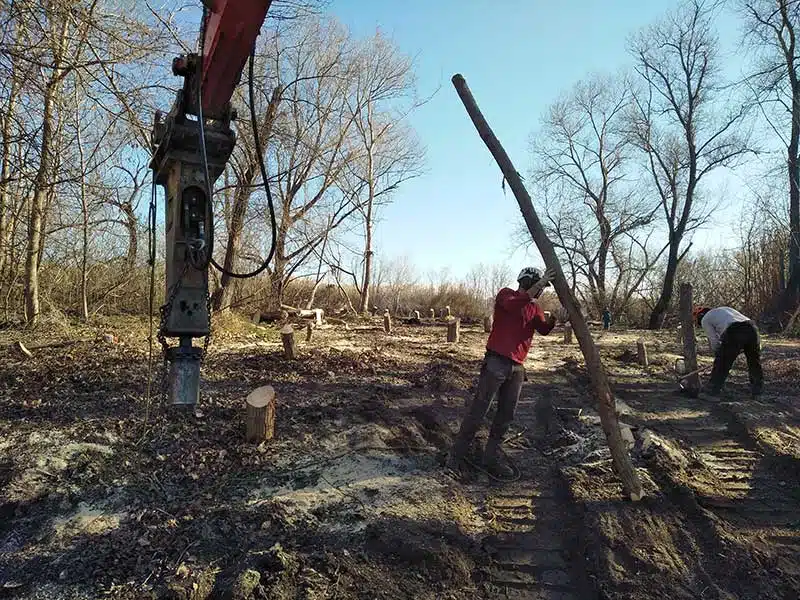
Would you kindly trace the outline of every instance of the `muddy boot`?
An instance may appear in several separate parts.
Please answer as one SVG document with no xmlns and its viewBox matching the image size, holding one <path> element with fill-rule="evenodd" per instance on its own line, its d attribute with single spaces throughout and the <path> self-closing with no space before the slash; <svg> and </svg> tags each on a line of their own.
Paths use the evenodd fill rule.
<svg viewBox="0 0 800 600">
<path fill-rule="evenodd" d="M 494 439 L 490 438 L 487 442 L 486 448 L 484 452 L 484 466 L 488 472 L 494 477 L 501 480 L 512 480 L 515 475 L 514 470 L 507 464 L 500 461 L 500 444 L 502 440 Z"/>
<path fill-rule="evenodd" d="M 445 464 L 445 468 L 459 474 L 466 465 L 464 460 L 469 449 L 471 441 L 458 436 L 449 453 Z"/>
</svg>

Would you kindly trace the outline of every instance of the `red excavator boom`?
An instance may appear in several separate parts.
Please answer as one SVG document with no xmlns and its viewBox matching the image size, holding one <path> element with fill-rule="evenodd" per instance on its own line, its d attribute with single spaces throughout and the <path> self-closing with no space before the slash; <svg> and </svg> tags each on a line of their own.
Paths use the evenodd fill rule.
<svg viewBox="0 0 800 600">
<path fill-rule="evenodd" d="M 217 115 L 222 113 L 230 101 L 252 47 L 255 42 L 270 6 L 273 0 L 203 0 L 208 10 L 204 41 L 204 52 L 201 75 L 203 113 L 207 115 Z"/>
</svg>

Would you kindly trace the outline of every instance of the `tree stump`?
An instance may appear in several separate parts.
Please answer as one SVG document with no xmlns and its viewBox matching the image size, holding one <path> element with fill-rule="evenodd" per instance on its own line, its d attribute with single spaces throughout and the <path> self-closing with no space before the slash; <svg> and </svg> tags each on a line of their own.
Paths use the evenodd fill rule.
<svg viewBox="0 0 800 600">
<path fill-rule="evenodd" d="M 276 397 L 274 389 L 270 386 L 263 386 L 253 390 L 246 398 L 246 441 L 256 443 L 273 438 L 274 434 L 276 403 Z"/>
<path fill-rule="evenodd" d="M 490 333 L 492 329 L 493 321 L 493 317 L 490 315 L 488 315 L 484 317 L 483 324 L 484 332 L 486 333 Z"/>
<path fill-rule="evenodd" d="M 572 344 L 572 332 L 573 332 L 571 324 L 567 323 L 564 328 L 564 332 L 563 341 L 564 344 Z"/>
<path fill-rule="evenodd" d="M 452 316 L 451 313 L 451 309 L 449 305 L 445 307 L 445 316 L 446 318 L 450 318 Z"/>
<path fill-rule="evenodd" d="M 436 317 L 434 308 L 431 308 L 430 311 L 430 317 L 431 321 L 435 321 Z"/>
<path fill-rule="evenodd" d="M 283 341 L 284 352 L 287 359 L 292 360 L 296 357 L 296 349 L 294 337 L 294 330 L 291 324 L 287 324 L 282 328 L 281 333 L 282 343 Z"/>
<path fill-rule="evenodd" d="M 681 324 L 683 335 L 684 365 L 687 373 L 695 372 L 684 380 L 684 388 L 691 397 L 698 397 L 700 389 L 700 383 L 699 374 L 695 373 L 698 371 L 696 349 L 696 341 L 693 320 L 693 312 L 692 287 L 690 283 L 682 283 L 680 287 L 680 306 Z"/>
<path fill-rule="evenodd" d="M 253 316 L 252 319 L 252 323 L 256 325 L 260 324 L 261 317 L 261 313 L 260 311 L 256 311 Z"/>
<path fill-rule="evenodd" d="M 313 323 L 309 322 L 306 327 L 306 343 L 310 343 L 312 341 L 313 333 Z"/>
<path fill-rule="evenodd" d="M 648 361 L 647 352 L 644 340 L 640 337 L 637 341 L 637 353 L 638 363 L 642 366 L 647 367 L 649 363 Z"/>
<path fill-rule="evenodd" d="M 449 321 L 447 327 L 447 342 L 458 343 L 460 338 L 460 319 L 456 318 Z"/>
<path fill-rule="evenodd" d="M 386 310 L 383 317 L 384 330 L 386 334 L 390 334 L 391 332 L 391 318 L 390 313 Z"/>
</svg>

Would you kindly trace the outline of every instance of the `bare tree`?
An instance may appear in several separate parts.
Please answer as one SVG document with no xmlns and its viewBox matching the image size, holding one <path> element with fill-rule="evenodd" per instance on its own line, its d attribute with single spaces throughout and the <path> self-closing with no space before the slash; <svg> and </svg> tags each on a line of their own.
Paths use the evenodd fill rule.
<svg viewBox="0 0 800 600">
<path fill-rule="evenodd" d="M 622 310 L 621 301 L 626 295 L 620 285 L 628 280 L 626 271 L 632 264 L 630 256 L 637 248 L 631 238 L 652 222 L 659 206 L 632 177 L 631 166 L 634 147 L 626 131 L 626 118 L 632 104 L 631 86 L 625 77 L 596 76 L 578 83 L 564 98 L 552 105 L 543 119 L 542 126 L 532 142 L 535 182 L 544 189 L 557 189 L 555 194 L 544 193 L 544 209 L 547 227 L 557 249 L 567 257 L 576 277 L 580 276 L 589 289 L 584 298 L 597 315 L 608 305 L 614 310 Z"/>
<path fill-rule="evenodd" d="M 800 2 L 796 0 L 739 0 L 746 21 L 747 38 L 754 46 L 756 58 L 748 80 L 762 115 L 785 150 L 786 174 L 788 180 L 789 212 L 789 236 L 788 241 L 789 273 L 785 308 L 790 308 L 800 302 L 800 80 L 797 35 L 800 31 Z"/>
<path fill-rule="evenodd" d="M 413 99 L 415 81 L 412 61 L 400 53 L 397 47 L 377 33 L 375 36 L 360 44 L 354 93 L 348 105 L 353 121 L 353 139 L 358 154 L 347 166 L 343 175 L 344 188 L 355 199 L 363 227 L 363 248 L 361 270 L 359 312 L 364 313 L 369 309 L 373 258 L 373 240 L 374 228 L 380 207 L 390 201 L 392 193 L 404 182 L 419 175 L 423 156 L 422 145 L 406 123 L 407 115 L 418 105 Z"/>
<path fill-rule="evenodd" d="M 684 239 L 705 222 L 709 215 L 701 197 L 700 183 L 708 173 L 721 166 L 733 166 L 747 151 L 747 142 L 739 130 L 744 114 L 744 106 L 725 106 L 718 56 L 718 43 L 712 28 L 715 7 L 700 0 L 689 0 L 658 23 L 642 31 L 633 41 L 631 50 L 636 60 L 636 68 L 644 87 L 635 91 L 630 128 L 631 140 L 644 152 L 654 188 L 660 200 L 667 231 L 667 263 L 659 297 L 650 315 L 649 324 L 650 329 L 660 328 L 672 300 L 677 268 L 686 250 L 683 246 Z"/>
</svg>

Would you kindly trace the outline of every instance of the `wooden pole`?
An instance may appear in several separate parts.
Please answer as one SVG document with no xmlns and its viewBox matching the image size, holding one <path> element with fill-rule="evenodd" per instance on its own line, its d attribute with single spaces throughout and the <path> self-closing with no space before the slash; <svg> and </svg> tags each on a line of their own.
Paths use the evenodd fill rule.
<svg viewBox="0 0 800 600">
<path fill-rule="evenodd" d="M 309 322 L 306 327 L 306 343 L 310 343 L 312 341 L 313 333 L 313 323 Z"/>
<path fill-rule="evenodd" d="M 460 338 L 460 318 L 454 318 L 449 321 L 447 327 L 447 342 L 458 343 Z"/>
<path fill-rule="evenodd" d="M 432 308 L 430 310 L 430 318 L 435 321 L 435 310 L 436 309 Z"/>
<path fill-rule="evenodd" d="M 384 313 L 383 319 L 384 323 L 384 330 L 386 334 L 390 334 L 391 332 L 391 319 L 390 314 L 388 310 L 387 309 Z"/>
<path fill-rule="evenodd" d="M 621 434 L 616 414 L 614 397 L 599 354 L 577 300 L 571 292 L 552 243 L 540 221 L 517 170 L 482 114 L 464 79 L 460 74 L 455 74 L 451 80 L 481 138 L 495 159 L 517 200 L 527 226 L 547 268 L 555 270 L 556 275 L 553 285 L 561 303 L 568 313 L 586 363 L 591 386 L 596 399 L 603 429 L 607 439 L 616 472 L 620 478 L 625 491 L 635 502 L 642 498 L 642 487 Z"/>
<path fill-rule="evenodd" d="M 573 331 L 572 326 L 570 322 L 565 324 L 563 338 L 563 344 L 572 344 L 572 335 Z M 588 331 L 588 325 L 587 328 Z"/>
<path fill-rule="evenodd" d="M 485 315 L 483 322 L 484 332 L 486 333 L 490 333 L 492 329 L 493 322 L 493 318 L 492 315 L 487 315 L 486 317 Z"/>
<path fill-rule="evenodd" d="M 260 323 L 261 317 L 261 313 L 260 311 L 256 311 L 253 316 L 252 319 L 252 323 L 256 325 Z"/>
<path fill-rule="evenodd" d="M 449 306 L 445 306 L 445 316 L 446 318 L 450 318 L 452 315 L 450 306 L 448 305 Z"/>
<path fill-rule="evenodd" d="M 680 287 L 680 306 L 681 324 L 683 336 L 683 349 L 685 369 L 687 373 L 695 372 L 684 380 L 684 390 L 692 397 L 698 397 L 700 389 L 700 381 L 699 376 L 696 372 L 698 370 L 696 350 L 696 342 L 693 319 L 693 311 L 692 288 L 691 283 L 682 283 Z"/>
<path fill-rule="evenodd" d="M 282 328 L 281 333 L 282 341 L 286 358 L 290 360 L 294 359 L 296 355 L 296 349 L 294 337 L 294 330 L 291 324 L 287 324 Z"/>
<path fill-rule="evenodd" d="M 644 340 L 640 337 L 637 341 L 637 353 L 638 363 L 643 366 L 648 366 L 648 361 L 647 352 Z"/>
<path fill-rule="evenodd" d="M 274 434 L 276 403 L 275 390 L 270 386 L 263 386 L 253 390 L 246 398 L 246 441 L 257 443 L 274 438 Z"/>
</svg>

